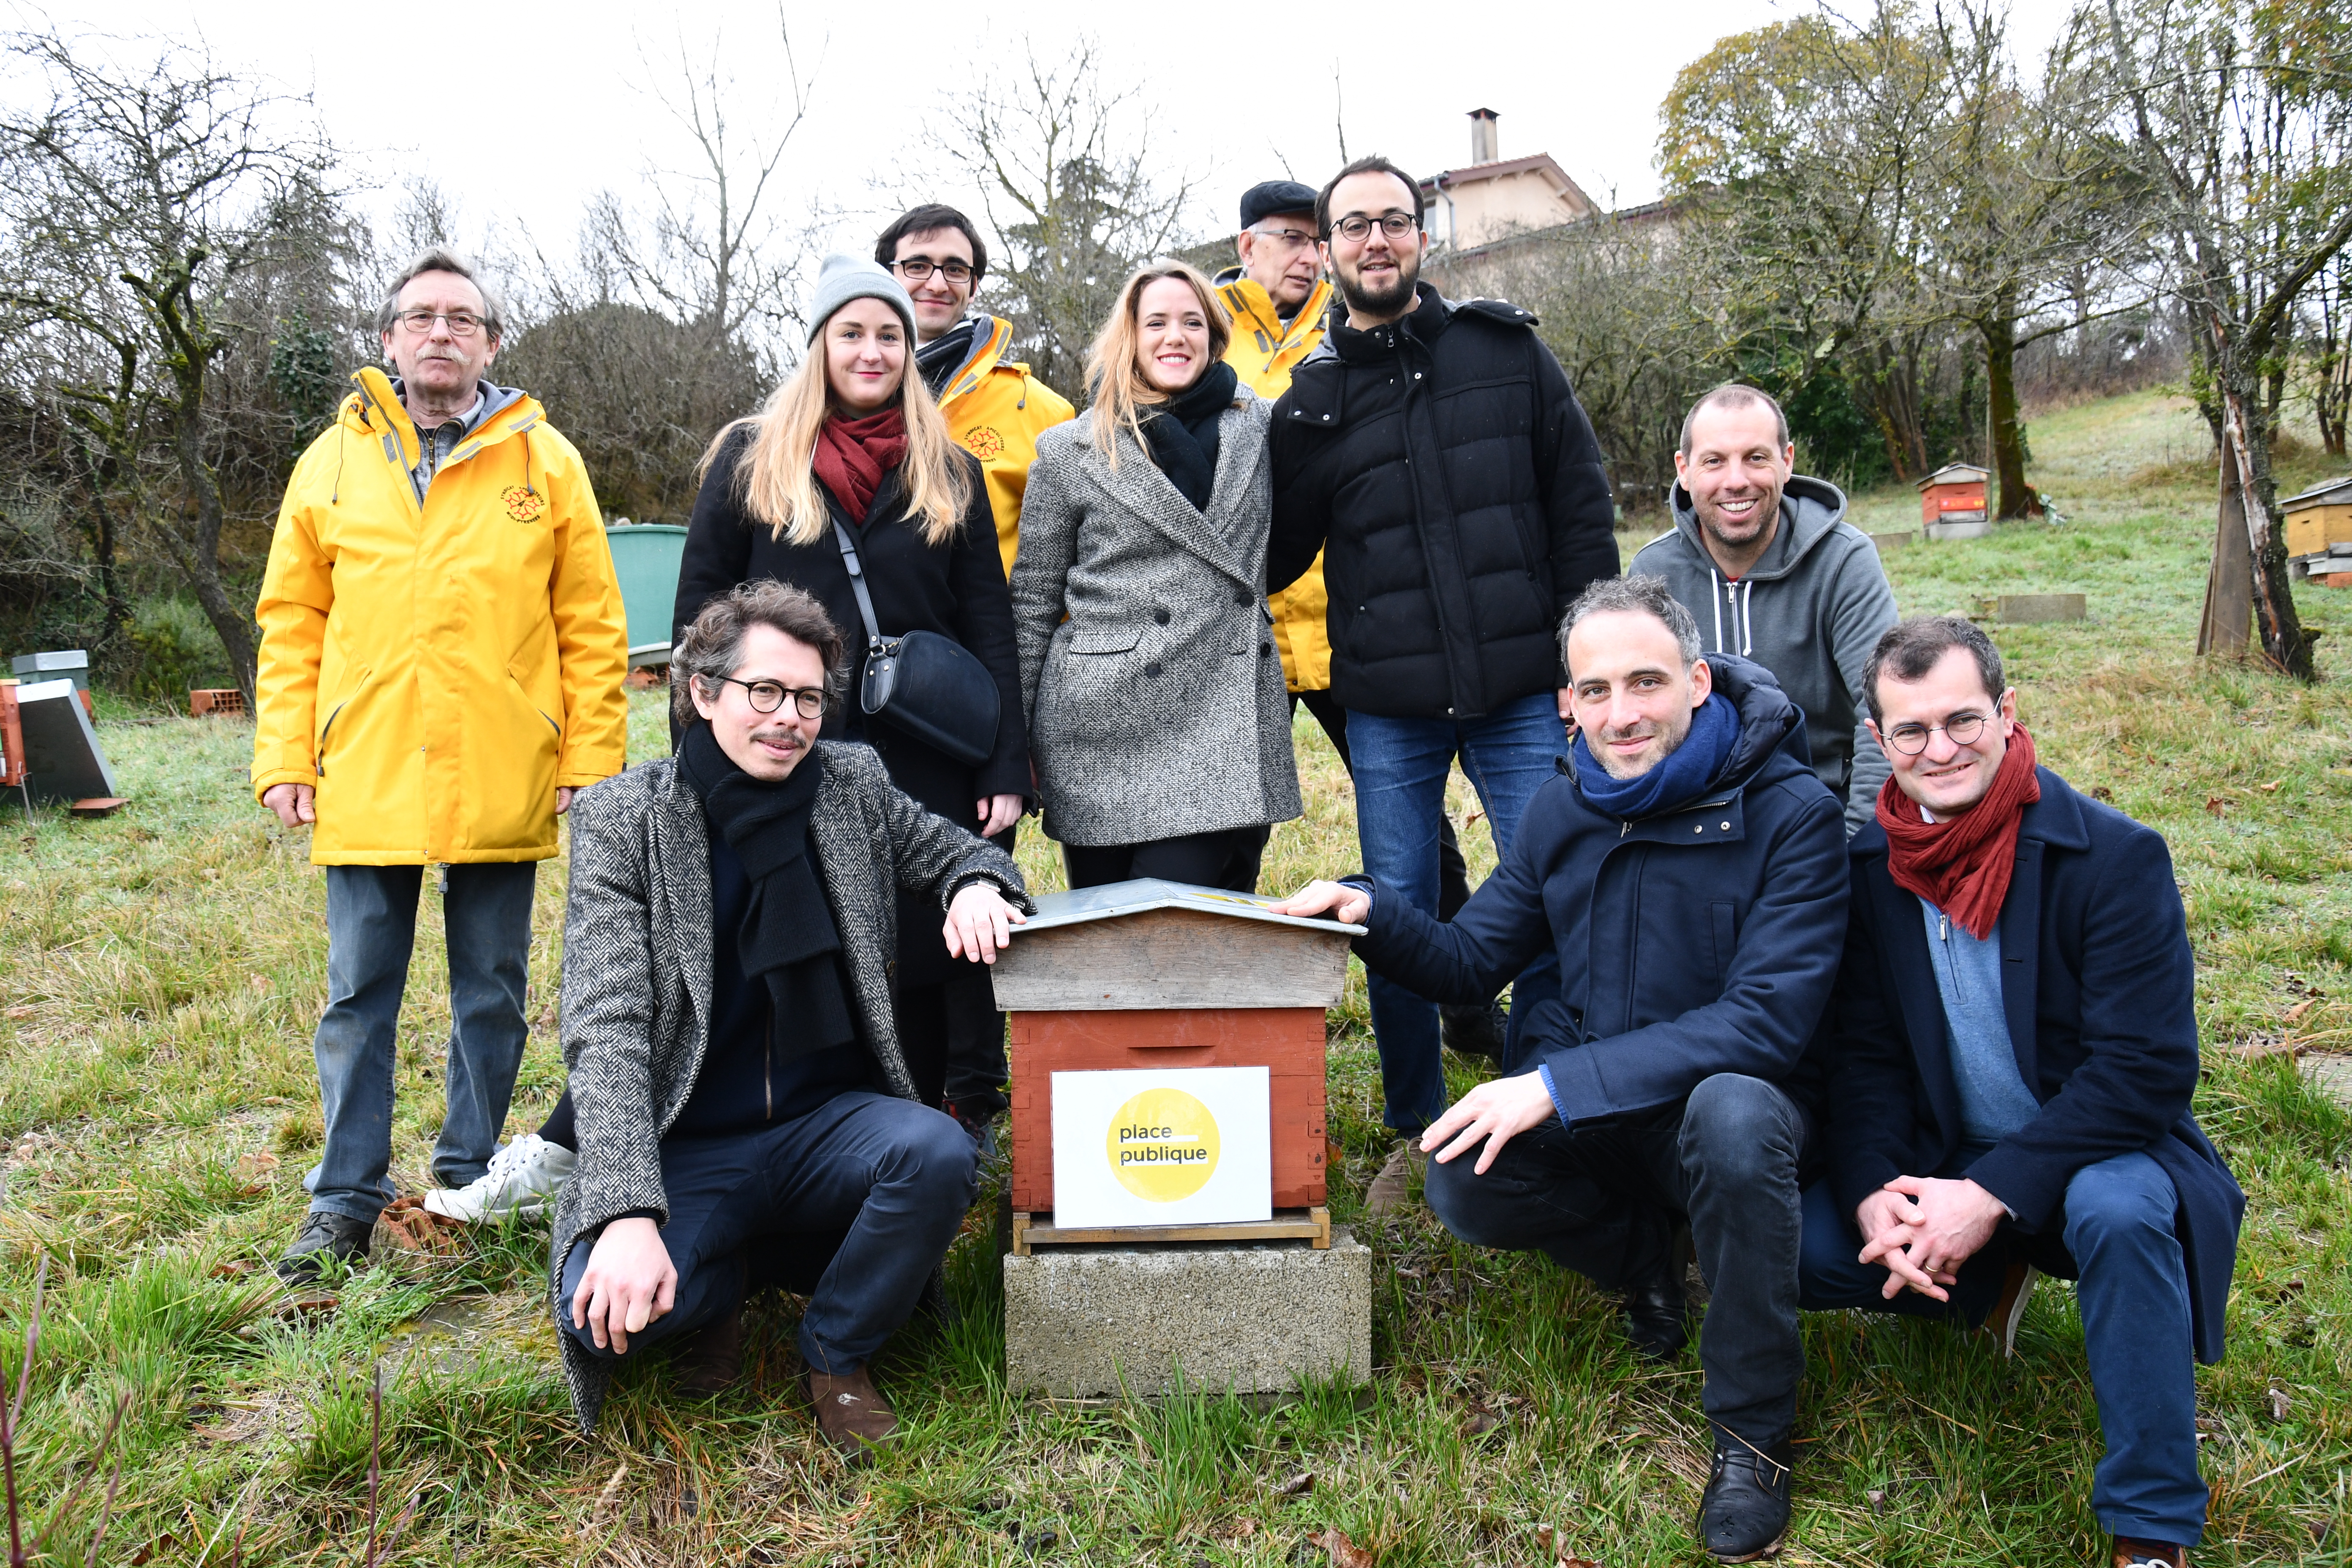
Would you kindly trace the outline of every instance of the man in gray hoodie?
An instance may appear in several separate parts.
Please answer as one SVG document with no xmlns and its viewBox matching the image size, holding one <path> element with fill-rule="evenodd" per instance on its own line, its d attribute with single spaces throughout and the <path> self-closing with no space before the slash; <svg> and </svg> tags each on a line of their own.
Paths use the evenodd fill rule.
<svg viewBox="0 0 2352 1568">
<path fill-rule="evenodd" d="M 1671 501 L 1676 526 L 1638 552 L 1628 574 L 1662 576 L 1696 620 L 1708 651 L 1739 655 L 1765 665 L 1804 713 L 1811 757 L 1817 774 L 1843 804 L 1848 837 L 1873 819 L 1875 799 L 1890 771 L 1884 755 L 1864 727 L 1864 669 L 1878 637 L 1898 619 L 1894 595 L 1869 537 L 1844 521 L 1846 497 L 1830 482 L 1792 473 L 1794 451 L 1784 414 L 1775 399 L 1757 388 L 1731 383 L 1705 394 L 1685 420 Z"/>
</svg>

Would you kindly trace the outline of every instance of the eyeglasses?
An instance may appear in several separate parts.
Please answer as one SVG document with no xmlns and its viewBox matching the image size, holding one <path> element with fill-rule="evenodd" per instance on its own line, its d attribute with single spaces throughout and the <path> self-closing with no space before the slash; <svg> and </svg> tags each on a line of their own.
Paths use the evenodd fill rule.
<svg viewBox="0 0 2352 1568">
<path fill-rule="evenodd" d="M 817 719 L 823 715 L 830 702 L 829 693 L 824 688 L 793 688 L 772 680 L 746 681 L 731 677 L 705 677 L 709 680 L 742 686 L 754 710 L 762 714 L 775 714 L 788 696 L 792 699 L 797 714 L 803 719 Z"/>
<path fill-rule="evenodd" d="M 1414 232 L 1418 226 L 1417 220 L 1411 216 L 1401 212 L 1391 212 L 1375 220 L 1356 213 L 1338 220 L 1333 224 L 1333 233 L 1351 243 L 1360 242 L 1367 238 L 1375 222 L 1390 240 L 1401 240 Z"/>
<path fill-rule="evenodd" d="M 972 267 L 957 258 L 936 263 L 929 258 L 919 257 L 908 258 L 893 263 L 893 267 L 908 281 L 919 283 L 927 279 L 934 270 L 940 271 L 951 284 L 961 285 L 970 282 L 975 275 Z"/>
<path fill-rule="evenodd" d="M 450 333 L 457 337 L 470 337 L 481 330 L 484 324 L 482 318 L 467 311 L 438 312 L 422 309 L 399 312 L 395 318 L 410 333 L 421 335 L 430 331 L 436 321 L 446 322 Z"/>
<path fill-rule="evenodd" d="M 1296 250 L 1314 244 L 1314 235 L 1292 228 L 1271 229 L 1254 227 L 1248 231 L 1261 241 L 1270 243 L 1286 250 Z"/>
<path fill-rule="evenodd" d="M 1906 756 L 1917 756 L 1924 752 L 1932 734 L 1940 729 L 1956 746 L 1967 746 L 1978 740 L 1987 721 L 1987 715 L 1972 711 L 1965 711 L 1948 717 L 1942 725 L 1924 725 L 1915 722 L 1899 724 L 1885 733 L 1888 743 Z"/>
</svg>

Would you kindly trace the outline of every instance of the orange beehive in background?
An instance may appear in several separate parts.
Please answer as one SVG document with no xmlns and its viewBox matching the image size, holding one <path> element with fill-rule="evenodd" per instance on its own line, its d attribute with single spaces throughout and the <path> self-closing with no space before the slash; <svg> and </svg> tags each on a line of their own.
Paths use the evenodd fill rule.
<svg viewBox="0 0 2352 1568">
<path fill-rule="evenodd" d="M 1946 466 L 1918 482 L 1921 497 L 1923 527 L 1941 523 L 1982 522 L 1987 520 L 1987 484 L 1989 470 L 1969 464 L 1957 463 Z"/>
<path fill-rule="evenodd" d="M 1045 898 L 1030 925 L 1019 929 L 992 972 L 998 1005 L 1010 1015 L 1013 1163 L 1010 1205 L 1018 1213 L 1040 1213 L 1054 1208 L 1051 1083 L 1055 1071 L 1262 1066 L 1268 1069 L 1273 1205 L 1276 1209 L 1311 1208 L 1325 1204 L 1326 1012 L 1344 990 L 1349 927 L 1269 915 L 1264 900 L 1146 879 Z"/>
</svg>

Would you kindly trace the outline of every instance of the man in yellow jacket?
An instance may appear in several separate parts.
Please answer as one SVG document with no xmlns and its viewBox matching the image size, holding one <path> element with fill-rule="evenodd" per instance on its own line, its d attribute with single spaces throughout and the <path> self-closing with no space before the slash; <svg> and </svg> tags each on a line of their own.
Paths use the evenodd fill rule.
<svg viewBox="0 0 2352 1568">
<path fill-rule="evenodd" d="M 308 1216 L 278 1270 L 290 1284 L 316 1280 L 331 1261 L 358 1262 L 393 1188 L 388 1177 L 395 1039 L 425 866 L 441 866 L 453 1018 L 445 1077 L 448 1110 L 431 1160 L 436 1177 L 452 1188 L 487 1181 L 551 1189 L 562 1173 L 506 1169 L 547 1155 L 535 1138 L 499 1146 L 526 1037 L 524 1008 L 535 864 L 558 853 L 556 820 L 574 794 L 625 766 L 625 619 L 599 510 L 581 458 L 529 396 L 484 379 L 502 339 L 502 310 L 481 279 L 454 255 L 433 249 L 412 262 L 392 287 L 378 316 L 383 349 L 397 377 L 363 368 L 336 420 L 298 460 L 284 500 L 256 613 L 262 628 L 253 789 L 289 829 L 311 824 L 311 860 L 326 868 L 330 999 L 314 1040 L 326 1131 Z"/>
<path fill-rule="evenodd" d="M 1278 400 L 1290 385 L 1294 367 L 1322 345 L 1333 289 L 1321 271 L 1315 218 L 1316 189 L 1297 181 L 1275 180 L 1254 185 L 1240 198 L 1239 265 L 1218 274 L 1214 287 L 1232 317 L 1234 330 L 1224 356 L 1244 384 L 1269 401 Z M 1349 762 L 1344 710 L 1329 693 L 1331 652 L 1327 627 L 1328 600 L 1320 552 L 1304 575 L 1268 600 L 1268 607 L 1294 711 L 1304 704 L 1325 731 L 1344 765 Z M 1503 1036 L 1492 1008 L 1450 1005 L 1440 1011 L 1445 1043 L 1456 1050 L 1499 1056 Z M 1441 819 L 1439 919 L 1447 921 L 1469 898 L 1465 867 L 1450 820 Z"/>
<path fill-rule="evenodd" d="M 901 281 L 915 306 L 918 367 L 939 404 L 954 438 L 980 459 L 996 524 L 1001 553 L 1008 576 L 1017 551 L 1020 511 L 1038 435 L 1073 416 L 1073 405 L 1032 375 L 1026 363 L 1006 360 L 1012 325 L 999 317 L 967 312 L 986 268 L 986 247 L 971 220 L 952 206 L 926 203 L 899 216 L 878 237 L 874 258 Z"/>
</svg>

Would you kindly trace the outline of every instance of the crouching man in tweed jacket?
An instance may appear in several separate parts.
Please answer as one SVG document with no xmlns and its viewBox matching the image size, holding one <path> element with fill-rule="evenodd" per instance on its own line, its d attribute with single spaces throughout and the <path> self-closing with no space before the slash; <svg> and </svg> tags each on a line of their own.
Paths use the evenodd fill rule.
<svg viewBox="0 0 2352 1568">
<path fill-rule="evenodd" d="M 553 1233 L 551 1290 L 568 1379 L 583 1429 L 593 1430 L 614 1361 L 658 1341 L 693 1334 L 677 1371 L 687 1392 L 708 1396 L 730 1386 L 740 1370 L 740 1308 L 748 1288 L 771 1281 L 809 1293 L 798 1339 L 823 1435 L 853 1458 L 891 1435 L 897 1418 L 868 1376 L 867 1362 L 910 1313 L 976 1194 L 973 1142 L 950 1117 L 919 1103 L 896 1036 L 890 989 L 898 887 L 939 899 L 951 953 L 990 963 L 1030 903 L 1011 858 L 900 794 L 869 748 L 816 740 L 840 680 L 842 637 L 814 598 L 765 579 L 739 586 L 706 605 L 674 654 L 672 699 L 688 727 L 676 757 L 635 768 L 582 795 L 574 806 L 562 1002 L 563 1047 L 579 1128 L 578 1165 L 562 1193 Z"/>
</svg>

